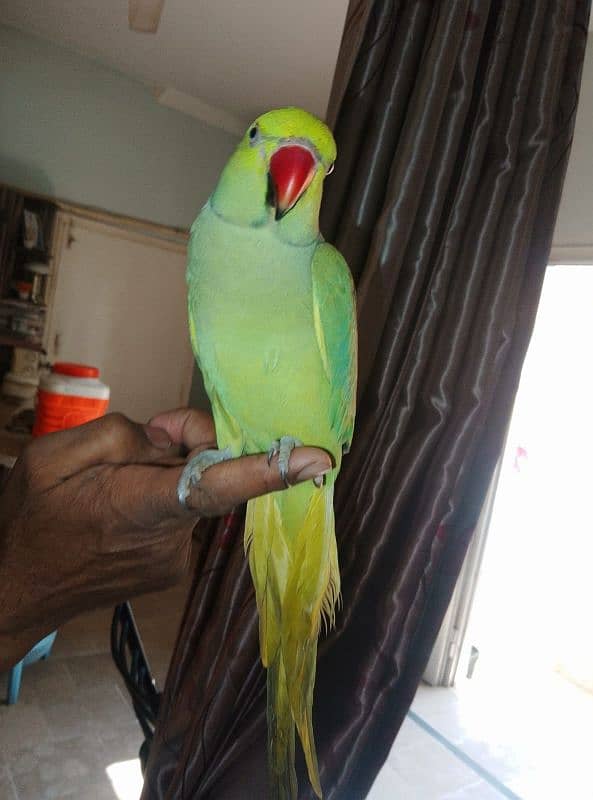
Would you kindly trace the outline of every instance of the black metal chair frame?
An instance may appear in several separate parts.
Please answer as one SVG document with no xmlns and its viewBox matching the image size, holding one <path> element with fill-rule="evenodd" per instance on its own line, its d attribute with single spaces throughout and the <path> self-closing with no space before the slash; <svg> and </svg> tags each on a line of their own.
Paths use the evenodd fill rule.
<svg viewBox="0 0 593 800">
<path fill-rule="evenodd" d="M 130 604 L 126 602 L 115 607 L 111 627 L 111 651 L 114 662 L 123 679 L 131 698 L 135 713 L 145 738 L 140 750 L 139 755 L 143 773 L 145 768 L 157 718 L 161 696 L 155 680 L 152 675 L 148 661 Z"/>
</svg>

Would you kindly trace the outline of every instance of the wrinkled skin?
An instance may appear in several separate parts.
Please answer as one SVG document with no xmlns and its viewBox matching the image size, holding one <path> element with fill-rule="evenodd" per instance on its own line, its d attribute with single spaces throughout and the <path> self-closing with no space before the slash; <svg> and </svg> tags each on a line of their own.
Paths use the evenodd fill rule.
<svg viewBox="0 0 593 800">
<path fill-rule="evenodd" d="M 158 415 L 145 426 L 114 413 L 83 426 L 43 437 L 27 446 L 11 472 L 0 497 L 0 669 L 12 666 L 40 639 L 72 617 L 91 608 L 116 604 L 137 594 L 163 589 L 180 580 L 189 561 L 192 530 L 200 516 L 218 516 L 251 498 L 284 488 L 275 463 L 269 464 L 265 454 L 240 458 L 212 467 L 191 494 L 186 509 L 179 505 L 176 488 L 185 460 L 181 455 L 216 446 L 212 419 L 203 412 L 182 409 Z M 292 483 L 311 479 L 331 466 L 329 455 L 315 448 L 300 448 L 292 454 L 289 479 Z"/>
</svg>

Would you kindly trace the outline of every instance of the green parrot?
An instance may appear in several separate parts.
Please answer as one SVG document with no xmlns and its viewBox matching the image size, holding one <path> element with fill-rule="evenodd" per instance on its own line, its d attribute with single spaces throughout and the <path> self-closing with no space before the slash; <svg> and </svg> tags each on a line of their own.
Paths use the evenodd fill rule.
<svg viewBox="0 0 593 800">
<path fill-rule="evenodd" d="M 206 451 L 189 461 L 179 483 L 179 500 L 184 503 L 206 467 L 225 459 L 267 451 L 286 480 L 291 449 L 301 444 L 322 447 L 331 453 L 336 467 L 321 480 L 311 481 L 248 502 L 244 539 L 259 610 L 260 653 L 267 672 L 268 756 L 272 797 L 278 800 L 296 799 L 295 724 L 303 748 L 310 780 L 317 795 L 322 797 L 312 726 L 312 709 L 318 637 L 322 620 L 331 627 L 341 592 L 333 513 L 334 482 L 353 435 L 356 389 L 356 326 L 354 289 L 349 269 L 339 252 L 321 238 L 318 221 L 323 181 L 333 168 L 337 150 L 331 132 L 321 120 L 298 108 L 283 108 L 263 114 L 249 128 L 224 169 L 214 191 L 192 226 L 187 271 L 191 341 L 212 407 L 219 450 Z"/>
</svg>

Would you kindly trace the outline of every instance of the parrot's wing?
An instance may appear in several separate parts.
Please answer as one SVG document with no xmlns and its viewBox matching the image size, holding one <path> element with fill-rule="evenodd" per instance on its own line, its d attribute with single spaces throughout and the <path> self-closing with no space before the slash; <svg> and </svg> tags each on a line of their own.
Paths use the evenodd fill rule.
<svg viewBox="0 0 593 800">
<path fill-rule="evenodd" d="M 190 338 L 192 349 L 203 379 L 205 388 L 211 403 L 213 402 L 214 388 L 214 381 L 201 357 L 198 338 L 196 330 L 197 299 L 194 295 L 193 287 L 196 283 L 198 271 L 200 267 L 200 245 L 199 240 L 200 230 L 203 224 L 202 211 L 191 226 L 189 240 L 186 273 L 186 280 L 188 287 L 188 315 Z"/>
<path fill-rule="evenodd" d="M 201 367 L 195 326 L 194 315 L 192 312 L 192 294 L 191 290 L 198 268 L 199 260 L 198 231 L 200 220 L 199 215 L 191 226 L 187 254 L 186 281 L 188 285 L 189 323 L 190 338 L 193 352 L 201 370 Z"/>
<path fill-rule="evenodd" d="M 357 359 L 357 346 L 355 294 L 351 273 L 343 257 L 333 246 L 324 242 L 318 245 L 313 256 L 312 269 L 313 304 L 316 336 L 324 368 L 332 389 L 331 400 L 331 424 L 344 448 L 349 449 L 353 433 L 356 397 Z"/>
<path fill-rule="evenodd" d="M 197 299 L 194 295 L 193 287 L 195 284 L 200 263 L 200 249 L 198 237 L 202 219 L 200 214 L 191 226 L 188 247 L 188 254 L 186 272 L 186 279 L 188 286 L 188 316 L 190 339 L 193 353 L 202 376 L 207 395 L 213 408 L 218 405 L 218 397 L 216 392 L 212 375 L 201 357 L 199 343 L 196 329 L 197 305 Z"/>
</svg>

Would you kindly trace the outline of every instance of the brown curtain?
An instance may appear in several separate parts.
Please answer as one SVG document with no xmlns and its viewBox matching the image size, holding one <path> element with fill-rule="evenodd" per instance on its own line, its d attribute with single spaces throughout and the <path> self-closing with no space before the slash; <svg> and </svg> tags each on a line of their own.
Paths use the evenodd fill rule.
<svg viewBox="0 0 593 800">
<path fill-rule="evenodd" d="M 589 15 L 589 0 L 401 0 L 351 3 L 330 109 L 340 153 L 334 175 L 328 180 L 322 220 L 325 234 L 345 254 L 358 284 L 360 333 L 360 400 L 355 442 L 338 485 L 336 504 L 344 605 L 334 632 L 320 646 L 314 715 L 323 784 L 327 800 L 363 799 L 387 755 L 413 697 L 454 587 L 504 436 L 541 289 L 572 136 Z M 235 516 L 215 532 L 204 532 L 196 577 L 168 679 L 160 723 L 149 761 L 144 799 L 258 799 L 266 797 L 264 678 L 258 659 L 256 613 L 241 541 L 241 519 Z M 301 769 L 301 798 L 313 798 Z"/>
</svg>

